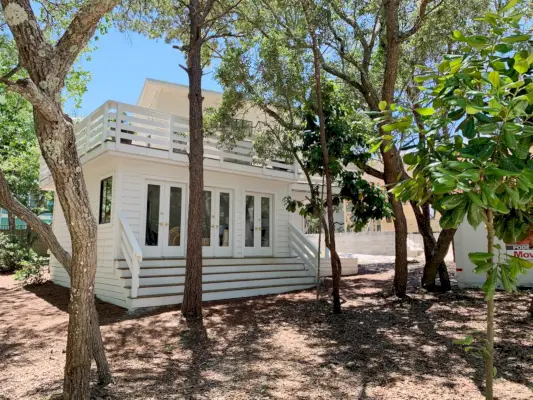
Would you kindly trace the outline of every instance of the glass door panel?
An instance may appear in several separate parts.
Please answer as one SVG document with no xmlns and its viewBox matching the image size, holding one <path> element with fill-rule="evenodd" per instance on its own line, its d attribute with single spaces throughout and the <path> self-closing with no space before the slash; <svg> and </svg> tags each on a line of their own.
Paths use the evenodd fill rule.
<svg viewBox="0 0 533 400">
<path fill-rule="evenodd" d="M 145 242 L 145 246 L 159 246 L 160 209 L 160 200 L 161 186 L 159 185 L 149 184 L 147 189 L 146 222 Z"/>
<path fill-rule="evenodd" d="M 182 188 L 178 187 L 170 186 L 169 203 L 169 215 L 168 222 L 169 226 L 168 239 L 168 247 L 174 247 L 181 246 L 182 238 L 182 200 L 183 196 L 182 192 Z"/>
<path fill-rule="evenodd" d="M 203 195 L 202 203 L 203 207 L 202 220 L 202 246 L 209 247 L 211 246 L 212 222 L 212 192 L 208 190 L 204 190 Z"/>
<path fill-rule="evenodd" d="M 230 193 L 224 192 L 219 192 L 218 223 L 218 247 L 229 247 L 230 243 Z"/>
<path fill-rule="evenodd" d="M 266 248 L 264 247 L 270 248 L 270 197 L 263 197 L 262 195 L 261 200 L 261 247 Z"/>
<path fill-rule="evenodd" d="M 255 228 L 255 223 L 254 225 L 255 217 L 255 196 L 251 195 L 246 195 L 245 204 L 245 247 L 255 247 L 255 234 L 254 236 Z"/>
<path fill-rule="evenodd" d="M 245 194 L 245 248 L 244 250 L 245 256 L 272 256 L 272 197 L 267 195 L 252 193 Z"/>
</svg>

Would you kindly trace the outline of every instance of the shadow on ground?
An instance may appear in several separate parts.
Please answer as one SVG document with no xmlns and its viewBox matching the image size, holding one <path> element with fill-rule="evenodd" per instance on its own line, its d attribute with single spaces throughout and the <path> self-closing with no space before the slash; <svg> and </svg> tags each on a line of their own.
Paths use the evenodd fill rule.
<svg viewBox="0 0 533 400">
<path fill-rule="evenodd" d="M 317 303 L 314 291 L 242 300 L 209 303 L 205 307 L 202 339 L 180 319 L 177 307 L 166 307 L 129 314 L 120 308 L 101 302 L 97 304 L 107 351 L 118 382 L 102 392 L 116 399 L 268 399 L 318 399 L 327 398 L 362 399 L 482 399 L 483 362 L 452 343 L 472 331 L 484 329 L 484 304 L 482 295 L 476 291 L 458 291 L 437 296 L 419 290 L 420 265 L 410 265 L 410 297 L 403 301 L 385 296 L 390 288 L 392 276 L 391 265 L 365 265 L 358 276 L 344 279 L 342 293 L 344 300 L 342 315 L 333 315 L 327 293 Z M 527 387 L 533 385 L 533 323 L 527 318 L 528 294 L 512 296 L 498 294 L 496 361 L 499 377 L 496 382 L 496 394 L 499 399 L 529 399 L 533 392 Z M 39 311 L 45 320 L 62 314 L 62 321 L 51 327 L 50 336 L 65 336 L 68 290 L 49 284 L 41 286 L 6 294 L 0 287 L 0 299 L 8 298 L 10 308 L 26 301 L 29 295 L 45 300 Z M 10 357 L 28 342 L 38 340 L 30 325 L 25 329 L 9 326 L 6 336 L 11 332 L 13 339 L 0 346 L 0 358 Z M 29 384 L 26 391 L 16 391 L 30 397 L 37 392 Z M 54 363 L 53 368 L 62 368 Z"/>
</svg>

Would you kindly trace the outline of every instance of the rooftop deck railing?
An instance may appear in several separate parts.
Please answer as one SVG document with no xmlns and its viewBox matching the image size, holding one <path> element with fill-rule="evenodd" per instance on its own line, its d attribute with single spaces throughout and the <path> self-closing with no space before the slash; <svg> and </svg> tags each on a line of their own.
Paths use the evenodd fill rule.
<svg viewBox="0 0 533 400">
<path fill-rule="evenodd" d="M 187 155 L 189 150 L 189 124 L 187 119 L 170 114 L 114 101 L 107 101 L 75 126 L 76 141 L 78 154 L 82 159 L 98 148 L 105 145 L 109 149 L 160 158 L 182 161 L 188 161 Z M 221 168 L 225 167 L 276 176 L 297 178 L 297 170 L 294 165 L 278 160 L 259 160 L 254 152 L 251 140 L 240 141 L 230 147 L 221 143 L 217 135 L 204 137 L 204 159 L 219 162 Z M 50 173 L 45 163 L 41 159 L 41 181 L 49 177 Z M 253 167 L 258 169 L 249 169 Z"/>
</svg>

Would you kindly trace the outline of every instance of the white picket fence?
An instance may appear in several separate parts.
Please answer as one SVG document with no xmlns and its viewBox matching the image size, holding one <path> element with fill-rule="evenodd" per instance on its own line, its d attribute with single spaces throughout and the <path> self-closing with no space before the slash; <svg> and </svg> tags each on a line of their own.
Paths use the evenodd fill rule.
<svg viewBox="0 0 533 400">
<path fill-rule="evenodd" d="M 186 161 L 189 148 L 189 124 L 187 119 L 158 111 L 113 101 L 107 101 L 75 126 L 75 132 L 78 155 L 82 158 L 104 144 L 110 149 L 159 158 Z M 276 160 L 258 160 L 254 152 L 251 140 L 240 141 L 231 147 L 221 144 L 217 135 L 204 138 L 204 159 L 218 162 L 222 168 L 239 169 L 251 172 L 250 166 L 260 168 L 254 172 L 276 176 L 287 177 L 296 179 L 297 173 L 296 165 Z M 41 181 L 50 175 L 46 164 L 41 159 Z"/>
</svg>

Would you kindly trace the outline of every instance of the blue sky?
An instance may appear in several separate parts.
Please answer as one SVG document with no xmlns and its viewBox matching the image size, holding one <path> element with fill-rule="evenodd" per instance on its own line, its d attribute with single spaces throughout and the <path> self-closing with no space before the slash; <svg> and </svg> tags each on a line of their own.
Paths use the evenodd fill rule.
<svg viewBox="0 0 533 400">
<path fill-rule="evenodd" d="M 73 116 L 85 116 L 109 99 L 127 103 L 135 104 L 141 91 L 145 79 L 150 78 L 184 84 L 188 83 L 187 74 L 178 66 L 185 63 L 181 52 L 160 40 L 156 41 L 134 33 L 122 33 L 112 28 L 107 35 L 101 36 L 97 43 L 98 49 L 92 53 L 91 61 L 83 63 L 84 68 L 91 72 L 92 78 L 84 95 L 81 109 L 75 110 L 72 105 L 67 103 L 66 110 Z M 219 86 L 214 80 L 211 70 L 207 70 L 203 80 L 203 88 L 213 90 L 220 90 Z"/>
</svg>

